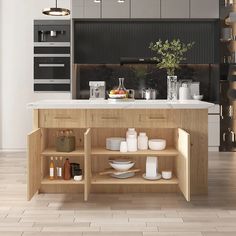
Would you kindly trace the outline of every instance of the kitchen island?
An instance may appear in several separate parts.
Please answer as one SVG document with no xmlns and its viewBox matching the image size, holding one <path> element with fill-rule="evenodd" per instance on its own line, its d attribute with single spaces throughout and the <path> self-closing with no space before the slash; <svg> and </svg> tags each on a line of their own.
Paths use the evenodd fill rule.
<svg viewBox="0 0 236 236">
<path fill-rule="evenodd" d="M 114 193 L 137 192 L 182 192 L 187 201 L 190 201 L 191 196 L 197 194 L 207 194 L 208 186 L 208 110 L 213 104 L 194 100 L 170 102 L 165 100 L 154 100 L 148 101 L 140 100 L 128 102 L 93 101 L 85 100 L 46 100 L 28 104 L 28 108 L 33 109 L 33 132 L 28 135 L 28 199 L 30 200 L 36 192 L 43 193 L 66 193 L 83 192 L 85 202 L 89 199 L 89 193 Z M 125 137 L 126 130 L 131 127 L 136 128 L 137 132 L 146 132 L 149 138 L 161 138 L 167 140 L 167 148 L 162 151 L 154 151 L 150 150 L 124 153 L 106 150 L 105 146 L 107 137 Z M 83 170 L 83 181 L 79 182 L 62 180 L 49 180 L 49 160 L 50 156 L 59 157 L 69 157 L 71 162 L 80 163 Z M 98 174 L 109 167 L 108 162 L 109 157 L 132 157 L 136 163 L 136 167 L 141 169 L 141 174 L 129 179 L 115 179 L 109 176 L 102 176 Z M 150 181 L 143 179 L 141 175 L 145 172 L 145 161 L 147 156 L 158 156 L 158 171 L 170 169 L 175 173 L 171 180 L 162 180 Z M 57 152 L 55 146 L 56 133 L 62 129 L 72 129 L 76 137 L 76 150 L 69 153 Z"/>
</svg>

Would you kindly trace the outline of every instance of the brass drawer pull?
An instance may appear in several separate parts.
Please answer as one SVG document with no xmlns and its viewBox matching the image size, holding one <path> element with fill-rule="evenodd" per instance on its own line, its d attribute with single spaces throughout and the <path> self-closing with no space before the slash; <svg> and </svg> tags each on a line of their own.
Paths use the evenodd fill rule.
<svg viewBox="0 0 236 236">
<path fill-rule="evenodd" d="M 71 119 L 73 118 L 69 116 L 67 117 L 62 117 L 64 116 L 61 117 L 57 116 L 59 117 L 55 117 L 53 118 L 58 120 L 59 119 Z"/>
<path fill-rule="evenodd" d="M 106 120 L 118 120 L 120 118 L 118 117 L 101 117 L 101 119 Z"/>
<path fill-rule="evenodd" d="M 153 120 L 165 120 L 167 118 L 165 117 L 148 117 L 148 119 Z"/>
</svg>

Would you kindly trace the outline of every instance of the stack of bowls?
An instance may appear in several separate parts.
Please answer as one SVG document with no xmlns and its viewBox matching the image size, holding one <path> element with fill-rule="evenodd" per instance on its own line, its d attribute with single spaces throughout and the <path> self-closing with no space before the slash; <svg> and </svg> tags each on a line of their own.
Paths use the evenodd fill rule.
<svg viewBox="0 0 236 236">
<path fill-rule="evenodd" d="M 118 172 L 122 172 L 118 174 L 111 174 L 112 177 L 121 179 L 132 177 L 136 174 L 134 173 L 126 173 L 126 171 L 129 171 L 135 164 L 136 163 L 130 160 L 124 159 L 118 159 L 114 160 L 109 160 L 109 162 L 110 166 Z"/>
</svg>

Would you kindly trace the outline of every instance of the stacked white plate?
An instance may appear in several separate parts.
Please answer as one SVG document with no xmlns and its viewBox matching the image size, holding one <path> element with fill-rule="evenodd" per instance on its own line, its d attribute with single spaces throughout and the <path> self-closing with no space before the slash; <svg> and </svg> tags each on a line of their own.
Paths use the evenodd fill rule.
<svg viewBox="0 0 236 236">
<path fill-rule="evenodd" d="M 106 141 L 106 149 L 114 151 L 119 151 L 120 149 L 120 143 L 123 141 L 125 141 L 125 138 L 119 137 L 109 137 L 111 138 L 107 138 Z"/>
<path fill-rule="evenodd" d="M 109 163 L 111 167 L 119 172 L 122 172 L 119 174 L 111 174 L 112 177 L 122 179 L 133 177 L 136 174 L 134 173 L 127 173 L 125 172 L 129 170 L 136 164 L 133 161 L 125 159 L 117 159 L 115 160 L 109 160 Z"/>
</svg>

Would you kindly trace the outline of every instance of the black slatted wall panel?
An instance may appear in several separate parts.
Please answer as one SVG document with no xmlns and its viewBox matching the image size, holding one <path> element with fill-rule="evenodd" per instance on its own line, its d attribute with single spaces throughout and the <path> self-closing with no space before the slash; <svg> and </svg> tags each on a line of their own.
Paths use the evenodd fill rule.
<svg viewBox="0 0 236 236">
<path fill-rule="evenodd" d="M 131 57 L 146 58 L 154 56 L 149 48 L 150 42 L 155 42 L 160 38 L 164 40 L 167 39 L 179 38 L 184 42 L 195 42 L 195 46 L 187 55 L 187 63 L 196 64 L 203 64 L 218 63 L 219 53 L 219 21 L 136 21 L 74 21 L 74 39 L 75 47 L 74 62 L 80 64 L 98 64 L 102 63 L 115 64 L 120 63 L 120 57 Z"/>
</svg>

